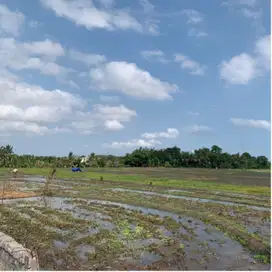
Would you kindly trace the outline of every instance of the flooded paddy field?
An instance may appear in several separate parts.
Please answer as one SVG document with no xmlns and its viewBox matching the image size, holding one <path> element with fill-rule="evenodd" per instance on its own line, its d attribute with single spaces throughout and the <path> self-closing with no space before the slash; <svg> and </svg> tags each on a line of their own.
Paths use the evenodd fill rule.
<svg viewBox="0 0 272 272">
<path fill-rule="evenodd" d="M 38 253 L 41 269 L 60 270 L 180 270 L 270 270 L 270 191 L 269 182 L 260 185 L 257 179 L 254 183 L 236 185 L 222 182 L 202 180 L 190 180 L 169 177 L 168 184 L 161 185 L 168 179 L 160 174 L 163 170 L 159 169 L 160 179 L 145 172 L 129 176 L 126 172 L 122 178 L 121 173 L 113 174 L 108 171 L 82 173 L 71 173 L 56 177 L 50 186 L 50 196 L 45 196 L 43 192 L 45 183 L 44 172 L 29 175 L 28 171 L 17 178 L 9 179 L 13 189 L 17 194 L 15 198 L 6 196 L 0 205 L 0 231 L 7 233 L 22 244 Z M 0 184 L 8 178 L 1 177 Z M 28 192 L 32 195 L 19 195 Z"/>
</svg>

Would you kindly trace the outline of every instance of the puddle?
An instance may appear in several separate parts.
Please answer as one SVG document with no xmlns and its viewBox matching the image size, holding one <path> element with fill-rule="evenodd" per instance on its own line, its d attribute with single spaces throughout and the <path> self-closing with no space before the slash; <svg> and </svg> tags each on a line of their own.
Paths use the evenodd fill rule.
<svg viewBox="0 0 272 272">
<path fill-rule="evenodd" d="M 88 255 L 87 257 L 88 252 L 90 254 L 94 254 L 95 252 L 95 247 L 87 244 L 82 244 L 78 246 L 77 246 L 75 250 L 77 255 L 81 260 L 86 262 L 87 260 L 88 262 Z"/>
<path fill-rule="evenodd" d="M 187 268 L 190 270 L 195 270 L 197 268 L 208 266 L 212 271 L 214 268 L 222 270 L 222 266 L 226 269 L 232 268 L 233 264 L 236 264 L 239 257 L 239 265 L 247 270 L 246 268 L 258 266 L 258 264 L 251 264 L 252 256 L 237 242 L 225 236 L 222 232 L 217 230 L 210 226 L 209 227 L 209 233 L 206 232 L 207 225 L 201 221 L 186 217 L 181 218 L 177 215 L 173 213 L 158 210 L 154 209 L 108 201 L 92 200 L 88 200 L 87 203 L 95 203 L 105 205 L 114 205 L 128 209 L 136 210 L 148 214 L 158 215 L 162 217 L 170 216 L 171 217 L 178 222 L 187 224 L 189 219 L 192 223 L 188 225 L 194 224 L 194 232 L 196 236 L 194 240 L 184 242 L 185 246 Z M 199 252 L 199 256 L 202 256 L 202 259 L 206 258 L 207 261 L 200 265 L 197 260 L 196 268 L 190 257 L 195 255 L 195 252 Z M 213 250 L 216 252 L 216 256 L 208 254 L 209 250 Z M 200 244 L 202 243 L 208 245 L 206 249 Z M 227 256 L 225 258 L 225 252 L 228 252 Z M 265 266 L 266 270 L 270 266 Z"/>
<path fill-rule="evenodd" d="M 100 231 L 100 229 L 98 228 L 89 227 L 87 231 L 85 232 L 76 232 L 75 235 L 75 239 L 81 239 L 81 238 L 90 236 L 98 234 Z"/>
<path fill-rule="evenodd" d="M 101 229 L 114 230 L 116 226 L 114 226 L 116 225 L 108 221 L 100 220 L 96 220 L 96 221 L 100 226 Z"/>
<path fill-rule="evenodd" d="M 65 242 L 57 240 L 54 240 L 53 243 L 54 247 L 60 249 L 64 249 L 68 248 L 69 244 Z"/>
<path fill-rule="evenodd" d="M 113 191 L 124 192 L 129 192 L 142 194 L 149 195 L 159 196 L 167 198 L 180 199 L 188 200 L 192 201 L 196 201 L 202 203 L 211 203 L 224 205 L 233 206 L 238 206 L 245 207 L 256 210 L 265 211 L 270 211 L 270 208 L 263 207 L 259 206 L 254 206 L 243 204 L 236 203 L 232 202 L 215 200 L 209 199 L 192 197 L 184 196 L 179 196 L 175 195 L 163 194 L 149 191 L 133 190 L 131 189 L 115 188 L 110 189 Z"/>
<path fill-rule="evenodd" d="M 37 183 L 41 184 L 46 182 L 46 178 L 45 176 L 27 175 L 23 176 L 25 177 L 11 178 L 12 182 L 13 181 L 31 183 Z M 79 184 L 78 182 L 71 182 L 64 179 L 54 179 L 52 184 L 50 185 L 66 189 L 72 189 L 73 187 L 73 185 L 78 186 Z"/>
<path fill-rule="evenodd" d="M 11 180 L 16 181 L 32 182 L 37 183 L 45 183 L 46 179 L 44 176 L 29 176 L 25 175 L 24 177 L 12 178 L 11 179 Z"/>
<path fill-rule="evenodd" d="M 270 265 L 254 264 L 251 254 L 236 241 L 229 238 L 220 231 L 211 226 L 206 224 L 199 220 L 190 217 L 182 216 L 182 217 L 174 213 L 159 210 L 155 209 L 132 205 L 115 202 L 100 200 L 81 199 L 89 204 L 94 204 L 103 205 L 111 207 L 113 206 L 122 207 L 129 210 L 138 211 L 148 215 L 149 214 L 162 217 L 170 217 L 179 223 L 185 224 L 189 228 L 193 229 L 194 234 L 192 239 L 188 241 L 183 239 L 177 233 L 174 238 L 179 239 L 180 243 L 184 245 L 185 261 L 188 270 L 221 270 L 240 269 L 247 270 L 251 269 L 256 270 L 269 270 Z M 66 209 L 75 210 L 73 204 L 65 203 L 69 200 L 73 200 L 73 199 L 54 197 L 47 197 L 46 200 L 48 207 L 55 209 Z M 140 258 L 143 265 L 147 265 L 157 260 L 161 257 L 153 253 L 142 252 Z M 42 197 L 32 197 L 25 200 L 42 201 Z M 15 203 L 19 201 L 18 199 L 14 200 L 5 200 L 4 203 Z M 152 241 L 148 239 L 144 241 L 138 241 L 139 246 L 143 243 L 149 243 Z M 154 243 L 159 241 L 153 240 Z M 165 231 L 163 227 L 161 231 Z M 208 227 L 209 231 L 206 231 Z M 137 246 L 137 241 L 135 245 Z"/>
<path fill-rule="evenodd" d="M 19 191 L 27 192 L 31 191 L 32 192 L 38 191 L 40 188 L 41 187 L 36 186 L 31 188 L 27 187 L 22 187 L 18 188 L 21 190 Z"/>
<path fill-rule="evenodd" d="M 266 239 L 268 243 L 270 243 L 271 233 L 271 220 L 269 219 L 265 220 L 261 220 L 260 217 L 249 214 L 246 214 L 245 216 L 241 218 L 246 228 L 249 233 L 257 234 L 262 237 Z M 236 212 L 232 211 L 231 210 L 228 214 L 233 217 L 237 217 L 238 216 Z"/>
<path fill-rule="evenodd" d="M 156 226 L 162 235 L 169 237 L 173 235 L 171 231 L 167 230 L 164 226 Z"/>
<path fill-rule="evenodd" d="M 141 265 L 147 266 L 145 265 L 151 265 L 152 263 L 161 259 L 161 257 L 157 254 L 152 253 L 144 251 L 145 252 L 141 252 L 140 257 L 140 261 Z"/>
<path fill-rule="evenodd" d="M 206 193 L 217 195 L 227 196 L 231 196 L 244 198 L 248 198 L 256 200 L 261 200 L 270 199 L 270 197 L 266 196 L 261 196 L 246 194 L 233 193 L 221 191 L 209 191 L 201 190 L 197 191 L 183 190 L 176 189 L 172 189 L 170 190 L 166 190 L 171 193 L 172 192 L 180 192 L 193 193 L 197 192 Z"/>
<path fill-rule="evenodd" d="M 139 254 L 138 260 L 131 256 L 120 257 L 119 260 L 119 261 L 128 265 L 131 265 L 136 266 L 137 264 L 143 266 L 150 265 L 155 262 L 160 260 L 161 258 L 161 256 L 157 254 L 146 251 L 144 251 Z"/>
<path fill-rule="evenodd" d="M 270 243 L 271 235 L 271 222 L 269 221 L 261 221 L 257 218 L 252 217 L 248 217 L 246 221 L 245 222 L 246 228 L 249 233 L 254 233 L 264 238 Z"/>
<path fill-rule="evenodd" d="M 55 189 L 73 189 L 74 187 L 70 185 L 65 185 L 58 183 L 54 183 L 50 185 L 52 186 L 51 187 Z"/>
<path fill-rule="evenodd" d="M 44 230 L 47 230 L 51 232 L 54 232 L 59 234 L 66 235 L 71 231 L 69 230 L 61 229 L 56 227 L 48 226 L 43 227 L 46 229 Z"/>
</svg>

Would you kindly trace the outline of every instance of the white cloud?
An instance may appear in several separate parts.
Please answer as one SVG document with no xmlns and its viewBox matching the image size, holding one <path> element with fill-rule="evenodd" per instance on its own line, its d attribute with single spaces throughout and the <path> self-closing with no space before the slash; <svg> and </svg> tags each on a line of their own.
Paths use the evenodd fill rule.
<svg viewBox="0 0 272 272">
<path fill-rule="evenodd" d="M 122 62 L 118 62 L 110 62 L 97 68 L 91 69 L 90 74 L 91 79 L 93 84 L 98 88 L 103 91 L 114 91 L 123 93 L 130 96 L 141 98 L 160 100 L 171 99 L 170 93 L 174 93 L 178 91 L 178 87 L 167 82 L 164 82 L 150 75 L 150 73 L 139 68 L 134 63 Z"/>
<path fill-rule="evenodd" d="M 69 93 L 58 90 L 52 91 L 48 91 L 41 88 L 40 87 L 17 82 L 5 79 L 0 79 L 0 90 L 2 97 L 0 104 L 0 120 L 11 121 L 40 122 L 56 122 L 71 114 L 74 109 L 80 110 L 84 108 L 85 102 L 80 98 Z"/>
<path fill-rule="evenodd" d="M 43 23 L 35 20 L 31 20 L 28 22 L 28 26 L 31 28 L 36 29 L 39 27 L 43 26 Z"/>
<path fill-rule="evenodd" d="M 4 121 L 0 120 L 0 131 L 3 132 L 21 132 L 29 134 L 34 134 L 43 135 L 49 132 L 50 132 L 50 129 L 48 127 L 39 125 L 36 123 L 30 123 L 19 121 Z"/>
<path fill-rule="evenodd" d="M 230 121 L 236 126 L 243 126 L 247 127 L 256 128 L 264 129 L 270 131 L 271 129 L 271 125 L 269 121 L 265 120 L 261 120 L 247 119 L 235 118 L 231 118 Z"/>
<path fill-rule="evenodd" d="M 154 36 L 156 36 L 160 35 L 159 25 L 160 21 L 160 20 L 154 18 L 154 14 L 155 6 L 152 4 L 147 0 L 139 0 L 139 3 L 143 9 L 144 12 L 146 17 L 143 19 L 144 23 L 143 24 L 145 31 L 146 32 Z"/>
<path fill-rule="evenodd" d="M 0 56 L 1 60 L 0 65 L 0 70 L 7 68 L 14 70 L 20 70 L 24 69 L 33 70 L 39 70 L 43 74 L 48 75 L 57 76 L 61 78 L 66 77 L 68 73 L 74 71 L 64 67 L 52 61 L 55 58 L 64 54 L 64 51 L 60 44 L 47 40 L 30 43 L 20 43 L 12 38 L 2 38 L 0 41 Z"/>
<path fill-rule="evenodd" d="M 147 0 L 140 0 L 139 2 L 140 4 L 143 8 L 145 13 L 150 13 L 154 11 L 154 5 L 152 4 Z"/>
<path fill-rule="evenodd" d="M 79 61 L 89 66 L 98 65 L 96 64 L 102 63 L 106 61 L 106 57 L 104 55 L 96 54 L 90 54 L 84 53 L 74 50 L 70 50 L 69 53 L 70 58 L 74 60 Z"/>
<path fill-rule="evenodd" d="M 113 7 L 115 4 L 115 0 L 98 0 L 98 1 L 103 7 L 108 9 Z"/>
<path fill-rule="evenodd" d="M 187 16 L 187 23 L 190 24 L 196 24 L 202 22 L 204 19 L 204 15 L 201 13 L 195 10 L 191 9 L 186 9 L 182 11 L 183 14 Z"/>
<path fill-rule="evenodd" d="M 18 106 L 10 105 L 0 105 L 0 119 L 3 120 L 23 121 L 36 122 L 54 122 L 58 121 L 71 111 L 71 109 L 67 107 L 41 106 L 43 105 L 24 107 L 22 108 Z"/>
<path fill-rule="evenodd" d="M 225 1 L 221 4 L 224 5 L 228 6 L 241 5 L 248 6 L 252 7 L 255 6 L 258 0 L 229 0 Z"/>
<path fill-rule="evenodd" d="M 195 124 L 196 125 L 189 126 L 185 128 L 184 129 L 185 132 L 191 134 L 196 134 L 208 132 L 212 131 L 212 129 L 208 126 L 203 125 L 199 125 Z"/>
<path fill-rule="evenodd" d="M 147 51 L 142 51 L 141 54 L 144 59 L 149 60 L 153 60 L 163 63 L 167 63 L 168 61 L 165 57 L 164 51 L 163 53 L 161 50 L 145 50 Z"/>
<path fill-rule="evenodd" d="M 159 25 L 160 21 L 156 19 L 153 19 L 149 18 L 145 20 L 144 25 L 145 31 L 150 34 L 154 36 L 156 36 L 160 35 Z"/>
<path fill-rule="evenodd" d="M 223 2 L 223 6 L 227 6 L 230 11 L 236 13 L 240 17 L 242 16 L 241 15 L 246 18 L 249 19 L 250 24 L 253 28 L 255 32 L 257 37 L 266 33 L 266 29 L 263 25 L 263 17 L 262 19 L 263 12 L 262 8 L 258 8 L 258 3 L 262 2 L 258 0 L 230 0 Z"/>
<path fill-rule="evenodd" d="M 149 133 L 145 133 L 141 135 L 144 138 L 150 139 L 161 138 L 177 138 L 179 134 L 179 131 L 177 129 L 173 128 L 168 128 L 166 132 L 159 132 Z"/>
<path fill-rule="evenodd" d="M 93 112 L 95 116 L 96 117 L 102 120 L 106 120 L 110 119 L 113 120 L 117 120 L 121 122 L 127 122 L 131 120 L 132 118 L 137 116 L 137 115 L 135 111 L 128 108 L 123 105 L 116 106 L 102 105 L 98 104 L 93 106 L 94 110 L 94 112 Z"/>
<path fill-rule="evenodd" d="M 259 66 L 263 67 L 267 70 L 271 69 L 270 68 L 271 60 L 271 38 L 270 34 L 259 39 L 256 43 L 255 49 L 257 56 L 257 60 L 256 60 Z"/>
<path fill-rule="evenodd" d="M 248 8 L 244 8 L 241 10 L 244 16 L 248 18 L 255 19 L 260 19 L 260 18 L 262 15 L 262 11 L 260 10 L 258 11 L 252 10 Z"/>
<path fill-rule="evenodd" d="M 100 95 L 100 99 L 102 102 L 106 102 L 110 103 L 110 102 L 112 103 L 117 102 L 119 101 L 119 97 L 115 96 L 110 96 Z"/>
<path fill-rule="evenodd" d="M 256 76 L 256 63 L 254 59 L 249 55 L 245 53 L 243 53 L 239 55 L 234 57 L 229 61 L 228 62 L 224 61 L 221 65 L 221 70 L 220 72 L 221 78 L 233 84 L 246 84 L 252 79 Z"/>
<path fill-rule="evenodd" d="M 68 80 L 68 81 L 64 79 L 59 81 L 66 84 L 67 84 L 73 88 L 78 89 L 79 91 L 80 87 L 72 80 Z"/>
<path fill-rule="evenodd" d="M 43 88 L 36 86 L 23 83 L 20 83 L 13 81 L 1 78 L 0 81 L 0 88 L 2 96 L 1 104 L 11 104 L 19 106 L 24 106 L 37 105 L 44 106 L 46 105 L 56 107 L 54 106 L 75 107 L 81 109 L 86 105 L 83 99 L 76 95 L 70 94 L 70 93 L 58 90 L 50 91 L 44 90 Z"/>
<path fill-rule="evenodd" d="M 192 9 L 186 9 L 182 10 L 181 14 L 185 15 L 187 18 L 187 24 L 190 25 L 198 25 L 202 22 L 204 21 L 204 14 Z M 194 27 L 190 27 L 188 30 L 188 36 L 199 38 L 205 37 L 208 35 L 205 31 L 201 30 L 198 29 Z"/>
<path fill-rule="evenodd" d="M 66 68 L 58 64 L 53 62 L 48 62 L 40 60 L 42 59 L 36 58 L 30 58 L 24 65 L 22 62 L 22 65 L 17 65 L 10 68 L 12 68 L 16 70 L 26 69 L 30 69 L 35 70 L 35 69 L 40 70 L 41 73 L 45 75 L 47 75 L 59 77 L 66 77 L 69 72 L 73 72 L 73 69 Z"/>
<path fill-rule="evenodd" d="M 38 135 L 42 136 L 44 135 L 53 134 L 64 133 L 68 133 L 73 132 L 68 128 L 62 128 L 56 127 L 50 128 L 46 126 L 34 122 L 14 121 L 9 121 L 1 120 L 0 118 L 0 132 L 8 132 L 10 136 L 10 134 L 16 132 L 23 133 L 27 135 L 27 136 Z"/>
<path fill-rule="evenodd" d="M 143 147 L 150 148 L 161 144 L 161 142 L 156 140 L 151 139 L 153 140 L 136 139 L 132 139 L 132 140 L 125 142 L 119 142 L 115 141 L 110 144 L 104 144 L 103 147 L 108 148 L 122 149 L 123 148 L 136 148 Z"/>
<path fill-rule="evenodd" d="M 87 135 L 87 134 L 91 134 L 95 132 L 100 128 L 108 130 L 119 130 L 124 127 L 122 123 L 130 122 L 133 118 L 137 116 L 136 111 L 129 109 L 123 105 L 116 106 L 102 105 L 98 104 L 93 106 L 92 112 L 81 112 L 74 116 L 74 121 L 70 126 L 80 133 Z"/>
<path fill-rule="evenodd" d="M 10 34 L 14 36 L 18 36 L 24 23 L 25 17 L 21 12 L 14 12 L 10 10 L 4 5 L 0 4 L 0 35 L 5 34 Z"/>
<path fill-rule="evenodd" d="M 190 28 L 188 31 L 188 36 L 196 37 L 197 38 L 206 37 L 208 34 L 206 32 L 199 30 L 195 28 Z"/>
<path fill-rule="evenodd" d="M 199 113 L 197 112 L 193 112 L 189 111 L 188 114 L 191 115 L 195 116 L 199 116 Z"/>
<path fill-rule="evenodd" d="M 106 120 L 104 124 L 107 130 L 116 131 L 122 130 L 124 128 L 124 124 L 123 126 L 119 121 L 115 120 Z"/>
<path fill-rule="evenodd" d="M 208 68 L 204 65 L 201 65 L 201 64 L 195 61 L 190 59 L 189 57 L 179 54 L 175 54 L 175 61 L 180 63 L 182 69 L 185 69 L 190 71 L 190 74 L 195 75 L 200 75 L 200 76 L 204 75 L 205 71 Z"/>
<path fill-rule="evenodd" d="M 270 50 L 270 43 L 271 37 L 269 35 L 261 38 L 256 42 L 255 47 L 255 54 L 250 55 L 246 53 L 242 53 L 239 55 L 235 56 L 228 61 L 223 61 L 220 67 L 220 74 L 221 78 L 232 84 L 247 84 L 256 77 L 264 74 L 264 72 L 270 69 L 270 57 L 271 59 Z"/>
<path fill-rule="evenodd" d="M 22 44 L 23 46 L 29 54 L 34 55 L 40 55 L 52 57 L 64 56 L 65 55 L 65 51 L 64 49 L 59 43 L 46 39 L 47 40 L 33 42 L 29 43 L 24 43 Z"/>
<path fill-rule="evenodd" d="M 56 90 L 51 91 L 45 90 L 37 86 L 16 82 L 15 80 L 4 78 L 0 78 L 0 92 L 2 96 L 0 103 L 0 122 L 1 130 L 6 129 L 6 132 L 14 131 L 21 132 L 30 132 L 42 135 L 50 133 L 71 132 L 86 134 L 92 133 L 96 131 L 107 130 L 117 130 L 124 127 L 123 123 L 129 122 L 133 117 L 137 116 L 135 111 L 127 108 L 123 105 L 113 107 L 106 105 L 93 105 L 92 110 L 88 112 L 87 108 L 88 104 L 85 100 L 78 96 L 64 91 Z"/>
<path fill-rule="evenodd" d="M 144 30 L 140 23 L 127 12 L 120 10 L 100 10 L 96 8 L 92 2 L 79 0 L 72 0 L 68 1 L 62 0 L 40 0 L 45 7 L 54 11 L 57 16 L 65 18 L 73 22 L 79 26 L 83 26 L 90 30 L 94 28 L 100 28 L 110 30 L 114 30 L 118 29 L 125 30 L 130 29 L 141 32 Z"/>
</svg>

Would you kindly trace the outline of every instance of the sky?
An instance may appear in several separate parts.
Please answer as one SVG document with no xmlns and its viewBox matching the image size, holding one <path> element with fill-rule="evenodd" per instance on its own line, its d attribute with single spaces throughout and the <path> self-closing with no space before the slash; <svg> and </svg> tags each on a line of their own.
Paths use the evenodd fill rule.
<svg viewBox="0 0 272 272">
<path fill-rule="evenodd" d="M 0 144 L 12 144 L 17 154 L 66 155 L 71 151 L 79 155 L 86 155 L 91 153 L 123 155 L 139 147 L 164 148 L 176 145 L 184 152 L 217 144 L 228 153 L 249 152 L 253 155 L 264 155 L 270 157 L 270 63 L 270 0 L 211 0 L 207 1 L 191 0 L 41 0 L 0 0 Z"/>
</svg>

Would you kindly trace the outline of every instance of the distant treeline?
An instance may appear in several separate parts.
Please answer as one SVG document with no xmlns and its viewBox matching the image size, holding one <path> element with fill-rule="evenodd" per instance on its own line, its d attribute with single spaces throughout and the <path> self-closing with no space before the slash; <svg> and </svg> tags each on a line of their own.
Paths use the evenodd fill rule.
<svg viewBox="0 0 272 272">
<path fill-rule="evenodd" d="M 186 152 L 175 146 L 170 148 L 155 150 L 156 149 L 140 148 L 135 150 L 131 153 L 129 153 L 122 157 L 121 156 L 107 155 L 96 155 L 95 153 L 91 153 L 88 157 L 80 156 L 75 156 L 71 151 L 66 157 L 46 156 L 22 155 L 14 155 L 13 148 L 10 144 L 5 146 L 0 146 L 0 167 L 15 167 L 19 168 L 30 167 L 58 167 L 58 168 L 75 166 L 86 167 L 170 167 L 183 167 L 206 168 L 217 168 L 240 169 L 270 169 L 270 163 L 267 157 L 263 156 L 252 156 L 247 152 L 240 154 L 231 154 L 222 151 L 220 147 L 215 145 L 210 148 L 201 148 L 192 152 Z"/>
</svg>

